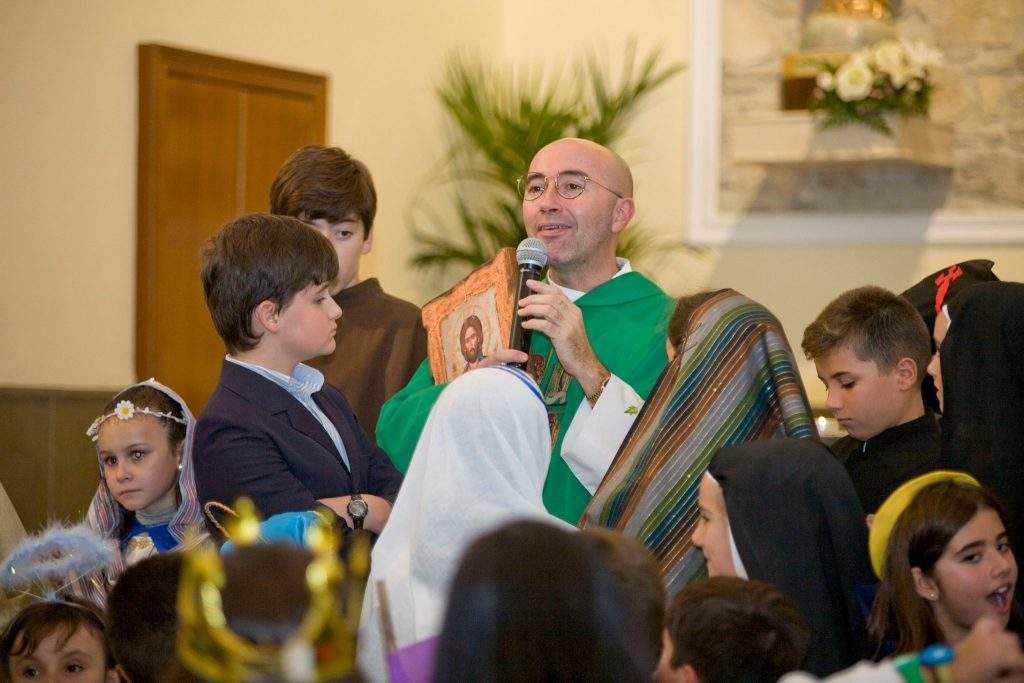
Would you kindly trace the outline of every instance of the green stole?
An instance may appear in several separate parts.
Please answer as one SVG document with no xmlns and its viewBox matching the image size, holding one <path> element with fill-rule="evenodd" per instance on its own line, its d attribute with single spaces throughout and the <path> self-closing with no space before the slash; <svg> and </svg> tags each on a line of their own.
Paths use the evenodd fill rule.
<svg viewBox="0 0 1024 683">
<path fill-rule="evenodd" d="M 642 397 L 646 397 L 666 363 L 665 334 L 674 301 L 655 284 L 635 271 L 610 280 L 586 293 L 575 302 L 581 310 L 587 335 L 595 353 L 605 367 L 628 384 Z M 564 434 L 584 397 L 581 385 L 561 368 L 549 338 L 541 333 L 533 333 L 530 347 L 531 365 L 542 377 L 539 383 L 546 403 L 552 432 L 553 454 L 543 492 L 544 505 L 551 514 L 571 524 L 576 524 L 591 496 L 560 456 Z M 417 442 L 430 410 L 444 386 L 433 384 L 428 362 L 424 361 L 408 384 L 383 405 L 377 425 L 377 441 L 401 472 L 406 472 Z"/>
</svg>

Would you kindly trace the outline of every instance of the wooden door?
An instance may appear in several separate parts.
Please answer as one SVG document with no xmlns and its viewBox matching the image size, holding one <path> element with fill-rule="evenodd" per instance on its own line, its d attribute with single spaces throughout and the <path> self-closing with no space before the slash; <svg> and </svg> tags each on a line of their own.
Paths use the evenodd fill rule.
<svg viewBox="0 0 1024 683">
<path fill-rule="evenodd" d="M 323 76 L 298 72 L 151 44 L 139 46 L 139 137 L 136 333 L 136 369 L 140 380 L 153 376 L 178 391 L 198 415 L 216 383 L 224 350 L 206 308 L 199 276 L 199 253 L 203 244 L 223 223 L 240 214 L 269 210 L 269 186 L 279 166 L 297 147 L 325 141 L 327 79 Z"/>
</svg>

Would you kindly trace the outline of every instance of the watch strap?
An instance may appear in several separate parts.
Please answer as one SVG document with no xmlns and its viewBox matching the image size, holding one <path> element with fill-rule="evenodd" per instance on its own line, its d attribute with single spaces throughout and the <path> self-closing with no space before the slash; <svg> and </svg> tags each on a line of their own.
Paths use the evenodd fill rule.
<svg viewBox="0 0 1024 683">
<path fill-rule="evenodd" d="M 355 493 L 350 496 L 350 501 L 347 510 L 352 521 L 353 529 L 362 529 L 366 515 L 368 511 L 368 506 L 359 493 Z M 364 511 L 362 515 L 356 515 L 351 511 L 352 503 L 357 501 L 363 504 Z"/>
</svg>

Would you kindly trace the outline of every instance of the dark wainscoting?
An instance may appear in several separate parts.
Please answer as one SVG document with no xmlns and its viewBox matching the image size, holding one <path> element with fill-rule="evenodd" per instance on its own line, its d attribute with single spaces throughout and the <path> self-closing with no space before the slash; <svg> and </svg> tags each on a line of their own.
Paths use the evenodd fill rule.
<svg viewBox="0 0 1024 683">
<path fill-rule="evenodd" d="M 99 473 L 94 447 L 85 432 L 105 404 L 119 390 L 67 390 L 0 387 L 0 480 L 17 511 L 27 532 L 35 533 L 52 520 L 76 522 L 82 519 L 98 483 Z"/>
</svg>

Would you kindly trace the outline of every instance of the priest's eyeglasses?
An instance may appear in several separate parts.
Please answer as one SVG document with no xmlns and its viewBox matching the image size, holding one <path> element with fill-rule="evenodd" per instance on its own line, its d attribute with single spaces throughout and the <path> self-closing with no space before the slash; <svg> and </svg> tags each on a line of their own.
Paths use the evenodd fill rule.
<svg viewBox="0 0 1024 683">
<path fill-rule="evenodd" d="M 554 178 L 555 189 L 562 198 L 569 199 L 576 198 L 584 192 L 589 182 L 610 192 L 621 199 L 623 195 L 578 171 L 564 171 Z M 533 201 L 545 194 L 551 178 L 538 173 L 534 173 L 517 179 L 516 184 L 520 195 L 526 201 Z"/>
</svg>

